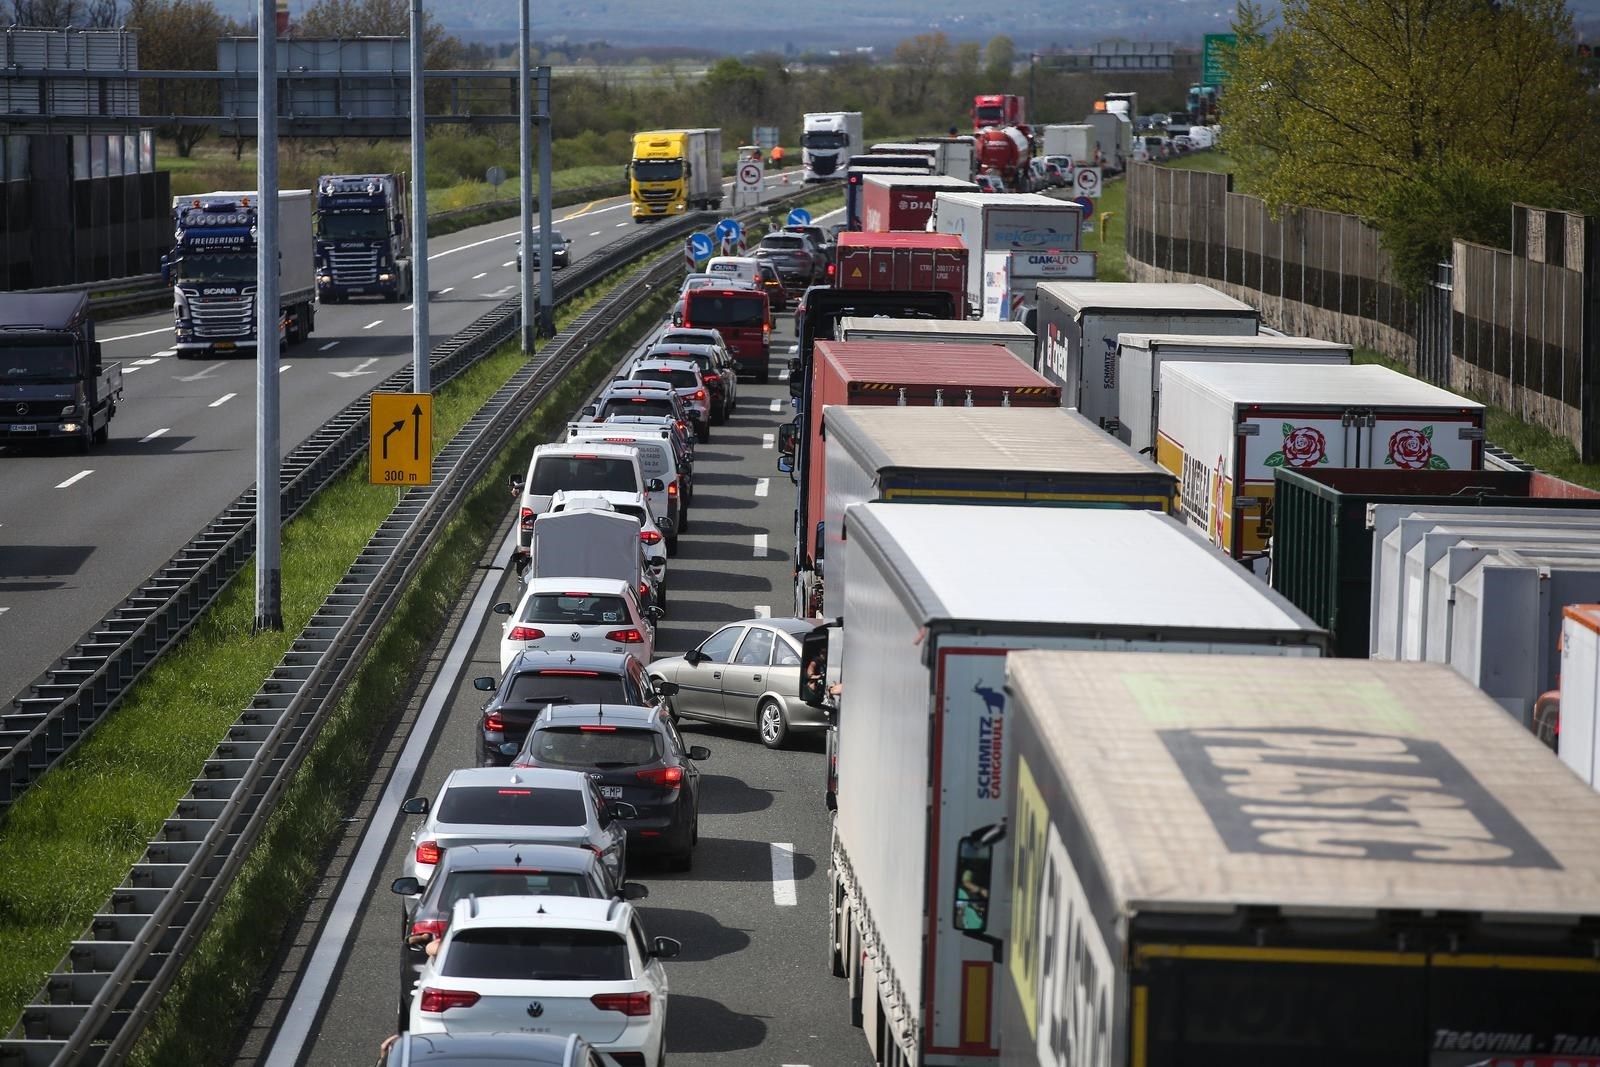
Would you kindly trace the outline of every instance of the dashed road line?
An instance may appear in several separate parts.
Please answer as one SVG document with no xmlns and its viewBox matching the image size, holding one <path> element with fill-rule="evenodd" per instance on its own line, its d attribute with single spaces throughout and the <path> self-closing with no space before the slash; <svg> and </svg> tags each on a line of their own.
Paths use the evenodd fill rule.
<svg viewBox="0 0 1600 1067">
<path fill-rule="evenodd" d="M 437 295 L 442 296 L 454 291 L 455 287 L 451 286 L 438 290 Z"/>
<path fill-rule="evenodd" d="M 788 381 L 790 377 L 789 369 L 785 368 L 779 372 L 779 381 Z"/>
<path fill-rule="evenodd" d="M 147 443 L 168 433 L 171 428 L 159 428 L 144 437 L 140 439 L 139 443 Z"/>
<path fill-rule="evenodd" d="M 762 558 L 768 556 L 768 535 L 764 533 L 758 533 L 753 535 L 753 557 Z"/>
<path fill-rule="evenodd" d="M 157 359 L 167 357 L 174 356 L 177 350 L 169 349 L 167 350 L 163 350 L 152 353 L 152 357 Z"/>
<path fill-rule="evenodd" d="M 758 478 L 755 484 L 754 495 L 759 498 L 768 496 L 770 485 L 770 479 L 766 478 Z"/>
<path fill-rule="evenodd" d="M 369 330 L 381 324 L 385 320 L 379 319 L 372 322 L 363 327 L 364 330 Z"/>
<path fill-rule="evenodd" d="M 55 488 L 60 489 L 68 488 L 79 481 L 94 473 L 94 469 L 86 469 L 75 474 L 56 485 Z"/>
<path fill-rule="evenodd" d="M 160 359 L 154 358 L 147 358 L 134 361 L 133 362 L 132 366 L 139 367 L 152 365 L 158 363 Z"/>
<path fill-rule="evenodd" d="M 754 606 L 753 610 L 756 617 L 761 618 L 771 618 L 771 609 L 769 605 L 759 604 Z"/>
<path fill-rule="evenodd" d="M 782 412 L 782 401 L 777 398 L 771 399 L 769 410 L 774 413 Z"/>
<path fill-rule="evenodd" d="M 773 878 L 773 897 L 775 905 L 784 906 L 796 906 L 797 897 L 794 874 L 794 847 L 792 843 L 781 843 L 775 842 L 770 844 Z"/>
<path fill-rule="evenodd" d="M 208 405 L 211 408 L 217 408 L 238 395 L 237 393 L 229 393 L 224 395 L 217 400 Z"/>
<path fill-rule="evenodd" d="M 283 373 L 291 369 L 293 365 L 289 364 L 284 364 L 279 366 L 279 374 Z"/>
<path fill-rule="evenodd" d="M 135 365 L 124 368 L 123 373 L 124 375 L 135 372 L 141 369 L 141 367 Z"/>
<path fill-rule="evenodd" d="M 772 449 L 775 444 L 775 434 L 762 434 L 762 449 Z"/>
<path fill-rule="evenodd" d="M 337 339 L 326 343 L 319 347 L 319 351 L 328 351 L 335 347 L 340 343 Z"/>
<path fill-rule="evenodd" d="M 593 237 L 601 235 L 602 231 L 594 231 L 587 236 Z"/>
<path fill-rule="evenodd" d="M 501 268 L 510 268 L 515 266 L 516 261 L 514 260 L 512 261 L 507 261 L 501 264 Z"/>
<path fill-rule="evenodd" d="M 622 228 L 628 224 L 624 222 L 616 224 L 616 228 Z"/>
<path fill-rule="evenodd" d="M 478 280 L 483 278 L 487 276 L 487 272 L 481 272 L 472 276 L 472 280 Z"/>
</svg>

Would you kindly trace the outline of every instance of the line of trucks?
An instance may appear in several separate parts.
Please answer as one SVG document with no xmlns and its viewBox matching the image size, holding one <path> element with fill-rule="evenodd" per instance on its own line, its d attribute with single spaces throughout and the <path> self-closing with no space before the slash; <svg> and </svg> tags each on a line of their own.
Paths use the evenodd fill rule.
<svg viewBox="0 0 1600 1067">
<path fill-rule="evenodd" d="M 972 319 L 962 245 L 949 248 L 949 270 L 848 270 L 849 237 L 885 257 L 913 233 L 842 234 L 836 284 L 805 293 L 790 380 L 798 417 L 779 434 L 778 466 L 795 481 L 795 614 L 820 620 L 805 642 L 799 699 L 828 709 L 829 960 L 878 1065 L 1426 1065 L 1430 1067 L 1600 1067 L 1600 797 L 1594 789 L 1600 634 L 1600 602 L 1596 495 L 1539 473 L 1484 470 L 1483 407 L 1381 367 L 1353 364 L 1351 346 L 1266 331 L 1254 309 L 1201 285 L 1039 281 L 1035 325 Z M 1521 633 L 1495 675 L 1432 654 L 1436 633 L 1467 647 L 1500 615 Z M 1401 648 L 1423 619 L 1422 655 L 1369 655 L 1366 605 L 1384 601 Z M 1516 665 L 1527 707 L 1490 683 Z M 1560 701 L 1555 754 L 1535 709 Z M 1451 603 L 1455 628 L 1425 628 Z"/>
</svg>

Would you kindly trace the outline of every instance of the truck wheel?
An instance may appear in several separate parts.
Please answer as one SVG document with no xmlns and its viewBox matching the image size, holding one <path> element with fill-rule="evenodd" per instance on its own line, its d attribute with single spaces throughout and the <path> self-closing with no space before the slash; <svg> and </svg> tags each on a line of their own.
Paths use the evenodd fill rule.
<svg viewBox="0 0 1600 1067">
<path fill-rule="evenodd" d="M 74 448 L 77 453 L 85 455 L 89 453 L 96 436 L 93 430 L 91 421 L 90 425 L 86 425 L 83 431 L 74 437 Z"/>
<path fill-rule="evenodd" d="M 114 412 L 108 410 L 106 423 L 97 430 L 94 434 L 94 443 L 103 445 L 107 443 L 109 438 L 109 432 L 110 420 Z"/>
</svg>

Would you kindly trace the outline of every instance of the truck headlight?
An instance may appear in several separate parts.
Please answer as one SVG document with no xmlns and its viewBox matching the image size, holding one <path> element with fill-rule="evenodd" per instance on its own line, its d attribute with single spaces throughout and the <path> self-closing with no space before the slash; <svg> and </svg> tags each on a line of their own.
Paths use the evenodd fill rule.
<svg viewBox="0 0 1600 1067">
<path fill-rule="evenodd" d="M 319 276 L 319 282 L 326 284 L 330 284 L 332 280 L 330 274 L 323 274 Z"/>
<path fill-rule="evenodd" d="M 379 281 L 384 282 L 389 282 L 394 280 L 394 276 L 390 273 L 383 273 L 379 275 Z"/>
</svg>

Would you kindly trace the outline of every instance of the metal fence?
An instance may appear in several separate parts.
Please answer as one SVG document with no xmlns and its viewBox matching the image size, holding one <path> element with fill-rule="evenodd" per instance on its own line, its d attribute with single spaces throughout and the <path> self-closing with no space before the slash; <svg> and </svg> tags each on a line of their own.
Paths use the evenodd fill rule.
<svg viewBox="0 0 1600 1067">
<path fill-rule="evenodd" d="M 1442 387 L 1469 391 L 1568 438 L 1587 460 L 1600 454 L 1600 437 L 1591 394 L 1596 367 L 1584 347 L 1600 334 L 1600 261 L 1593 219 L 1518 206 L 1515 210 L 1516 249 L 1510 252 L 1459 242 L 1419 301 L 1399 288 L 1378 230 L 1356 217 L 1312 208 L 1288 210 L 1275 219 L 1262 200 L 1233 192 L 1229 175 L 1137 164 L 1129 172 L 1127 199 L 1129 271 L 1136 280 L 1189 280 L 1209 283 L 1258 308 L 1266 322 L 1288 333 L 1323 337 L 1377 350 Z"/>
</svg>

